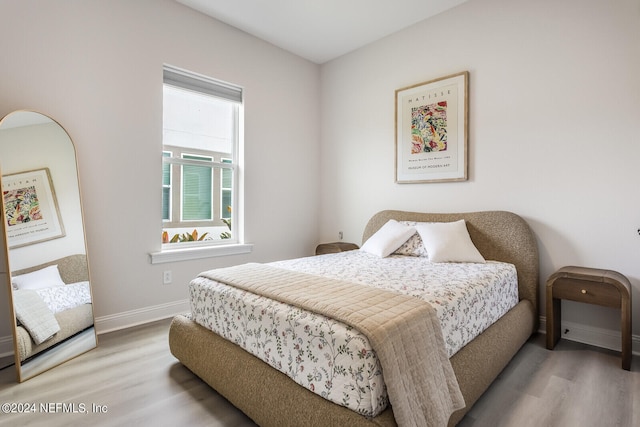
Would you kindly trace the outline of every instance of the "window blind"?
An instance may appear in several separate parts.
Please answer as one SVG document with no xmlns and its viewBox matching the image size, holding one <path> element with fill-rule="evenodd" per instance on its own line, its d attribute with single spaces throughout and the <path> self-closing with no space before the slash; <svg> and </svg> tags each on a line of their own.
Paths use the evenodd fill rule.
<svg viewBox="0 0 640 427">
<path fill-rule="evenodd" d="M 214 96 L 231 101 L 239 103 L 243 101 L 242 96 L 243 92 L 241 87 L 190 72 L 185 71 L 169 65 L 164 65 L 163 70 L 163 82 L 167 84 L 185 89 L 208 94 Z"/>
</svg>

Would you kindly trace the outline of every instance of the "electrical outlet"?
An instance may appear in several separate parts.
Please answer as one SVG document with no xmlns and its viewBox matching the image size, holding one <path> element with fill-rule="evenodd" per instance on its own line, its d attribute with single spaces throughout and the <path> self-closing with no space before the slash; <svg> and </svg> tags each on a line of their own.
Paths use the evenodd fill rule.
<svg viewBox="0 0 640 427">
<path fill-rule="evenodd" d="M 168 270 L 163 272 L 163 284 L 170 284 L 172 281 L 172 271 Z"/>
<path fill-rule="evenodd" d="M 338 232 L 339 238 L 339 240 L 343 240 L 343 233 L 344 232 L 340 231 Z"/>
</svg>

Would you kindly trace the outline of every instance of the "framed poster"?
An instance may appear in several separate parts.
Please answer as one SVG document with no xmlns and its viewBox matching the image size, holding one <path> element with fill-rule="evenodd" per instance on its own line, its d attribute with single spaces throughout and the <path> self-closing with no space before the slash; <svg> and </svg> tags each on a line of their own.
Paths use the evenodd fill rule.
<svg viewBox="0 0 640 427">
<path fill-rule="evenodd" d="M 65 233 L 57 202 L 53 185 L 48 168 L 2 176 L 2 188 L 4 201 L 7 237 L 9 248 L 16 248 L 57 238 L 63 237 Z"/>
<path fill-rule="evenodd" d="M 395 182 L 400 183 L 448 182 L 467 180 L 468 79 L 469 73 L 465 71 L 460 73 L 396 90 L 395 97 L 396 115 Z"/>
</svg>

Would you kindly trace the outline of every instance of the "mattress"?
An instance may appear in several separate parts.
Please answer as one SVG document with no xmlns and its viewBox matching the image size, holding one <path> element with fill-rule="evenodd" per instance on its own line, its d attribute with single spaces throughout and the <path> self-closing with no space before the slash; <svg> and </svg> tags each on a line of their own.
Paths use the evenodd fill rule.
<svg viewBox="0 0 640 427">
<path fill-rule="evenodd" d="M 374 351 L 363 334 L 335 320 L 228 286 L 199 276 L 190 283 L 191 315 L 194 321 L 231 341 L 290 377 L 301 386 L 331 401 L 369 417 L 376 416 L 389 405 L 381 368 Z M 349 251 L 340 253 L 269 263 L 276 267 L 359 283 L 413 296 L 429 302 L 436 309 L 443 333 L 447 352 L 450 357 L 518 303 L 517 275 L 514 265 L 492 261 L 482 264 L 458 263 L 431 263 L 424 257 L 393 255 L 383 259 L 362 251 Z"/>
</svg>

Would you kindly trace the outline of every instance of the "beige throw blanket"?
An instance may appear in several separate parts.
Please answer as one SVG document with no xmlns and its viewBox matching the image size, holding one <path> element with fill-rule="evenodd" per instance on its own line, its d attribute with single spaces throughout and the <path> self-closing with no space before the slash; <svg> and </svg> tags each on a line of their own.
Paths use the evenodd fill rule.
<svg viewBox="0 0 640 427">
<path fill-rule="evenodd" d="M 465 406 L 464 401 L 445 349 L 441 328 L 434 309 L 430 304 L 416 298 L 397 294 L 371 287 L 278 268 L 261 264 L 246 264 L 203 272 L 201 276 L 261 295 L 336 319 L 357 329 L 367 336 L 381 363 L 384 379 L 397 424 L 401 427 L 446 426 L 452 412 Z"/>
<path fill-rule="evenodd" d="M 60 331 L 60 326 L 53 313 L 35 290 L 27 289 L 13 290 L 13 299 L 16 318 L 29 333 L 33 341 L 38 345 L 49 339 L 55 334 Z"/>
</svg>

